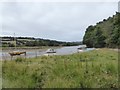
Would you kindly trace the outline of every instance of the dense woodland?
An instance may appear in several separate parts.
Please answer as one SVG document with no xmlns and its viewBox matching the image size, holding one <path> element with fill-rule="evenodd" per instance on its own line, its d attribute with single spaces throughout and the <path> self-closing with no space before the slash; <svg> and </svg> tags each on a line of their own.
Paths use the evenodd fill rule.
<svg viewBox="0 0 120 90">
<path fill-rule="evenodd" d="M 31 46 L 29 47 L 34 46 L 74 46 L 79 45 L 82 43 L 80 42 L 65 42 L 53 40 L 45 39 L 30 37 L 14 37 L 16 38 L 12 37 L 2 37 L 2 46 L 5 47 L 14 47 L 15 45 L 15 40 L 16 42 L 16 46 Z"/>
<path fill-rule="evenodd" d="M 89 47 L 93 47 L 100 48 L 104 47 L 113 48 L 118 48 L 118 47 L 120 44 L 120 13 L 116 12 L 116 14 L 111 17 L 110 17 L 107 19 L 105 19 L 102 21 L 93 26 L 94 25 L 89 26 L 86 30 L 83 40 L 83 43 L 87 45 Z"/>
</svg>

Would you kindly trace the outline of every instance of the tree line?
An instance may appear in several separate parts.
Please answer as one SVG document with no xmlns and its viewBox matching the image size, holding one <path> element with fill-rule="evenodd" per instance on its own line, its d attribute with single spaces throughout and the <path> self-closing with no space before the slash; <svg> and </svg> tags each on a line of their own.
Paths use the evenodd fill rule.
<svg viewBox="0 0 120 90">
<path fill-rule="evenodd" d="M 111 17 L 108 18 L 103 20 L 103 21 L 100 22 L 95 25 L 90 25 L 86 30 L 85 34 L 83 38 L 83 44 L 85 44 L 89 47 L 101 48 L 105 47 L 112 48 L 119 48 L 120 42 L 120 14 L 119 12 L 115 12 L 117 13 Z"/>
<path fill-rule="evenodd" d="M 83 42 L 66 42 L 53 40 L 45 39 L 30 37 L 14 37 L 16 38 L 12 37 L 2 37 L 2 46 L 5 47 L 14 47 L 15 46 L 15 42 L 13 41 L 16 41 L 16 45 L 19 46 L 31 46 L 29 47 L 34 46 L 74 46 L 79 45 Z"/>
</svg>

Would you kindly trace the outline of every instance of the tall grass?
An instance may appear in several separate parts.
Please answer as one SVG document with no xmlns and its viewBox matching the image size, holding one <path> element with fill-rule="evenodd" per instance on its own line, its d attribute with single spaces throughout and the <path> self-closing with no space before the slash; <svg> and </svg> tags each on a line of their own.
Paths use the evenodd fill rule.
<svg viewBox="0 0 120 90">
<path fill-rule="evenodd" d="M 118 64 L 117 66 L 118 60 L 118 56 L 117 52 L 105 49 L 101 49 L 103 50 L 85 52 L 71 55 L 59 56 L 43 56 L 38 58 L 24 59 L 19 58 L 13 61 L 3 61 L 3 87 L 6 88 L 117 88 L 118 86 Z"/>
</svg>

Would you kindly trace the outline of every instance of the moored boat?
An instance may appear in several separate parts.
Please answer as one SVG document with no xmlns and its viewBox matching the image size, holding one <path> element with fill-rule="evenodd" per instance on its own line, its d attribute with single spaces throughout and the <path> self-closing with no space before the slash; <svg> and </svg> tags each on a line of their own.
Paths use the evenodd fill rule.
<svg viewBox="0 0 120 90">
<path fill-rule="evenodd" d="M 18 55 L 24 54 L 26 57 L 26 51 L 20 51 L 18 50 L 16 51 L 17 42 L 16 44 L 17 40 L 17 38 L 15 38 L 15 32 L 14 34 L 14 42 L 13 40 L 15 47 L 15 51 L 13 51 L 9 52 L 10 56 L 12 57 Z"/>
<path fill-rule="evenodd" d="M 8 53 L 12 56 L 17 55 L 26 54 L 26 51 L 12 51 L 14 52 L 10 52 Z"/>
<path fill-rule="evenodd" d="M 50 48 L 50 49 L 47 50 L 46 53 L 56 53 L 56 51 L 55 50 Z"/>
<path fill-rule="evenodd" d="M 87 46 L 85 45 L 81 45 L 81 47 L 80 45 L 78 49 L 77 47 L 79 53 L 80 52 L 87 50 L 85 49 L 87 49 Z"/>
</svg>

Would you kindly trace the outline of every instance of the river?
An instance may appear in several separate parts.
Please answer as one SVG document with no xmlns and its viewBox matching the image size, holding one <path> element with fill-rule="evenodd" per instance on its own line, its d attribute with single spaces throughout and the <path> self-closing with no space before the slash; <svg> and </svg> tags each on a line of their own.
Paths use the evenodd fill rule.
<svg viewBox="0 0 120 90">
<path fill-rule="evenodd" d="M 56 49 L 55 48 L 56 54 L 57 55 L 66 55 L 76 53 L 78 52 L 77 48 L 80 46 L 70 46 L 68 47 L 64 47 Z M 40 56 L 42 56 L 46 54 L 46 50 L 42 50 L 42 51 L 38 49 L 34 50 L 30 50 L 26 51 L 27 53 L 27 58 L 35 57 Z M 9 54 L 7 53 L 10 51 L 4 51 L 0 52 L 0 58 L 2 58 L 2 60 L 10 60 L 11 58 Z M 82 52 L 84 52 L 92 50 L 94 50 L 94 48 L 87 48 L 87 49 Z M 22 56 L 23 56 L 23 55 L 22 54 Z"/>
</svg>

